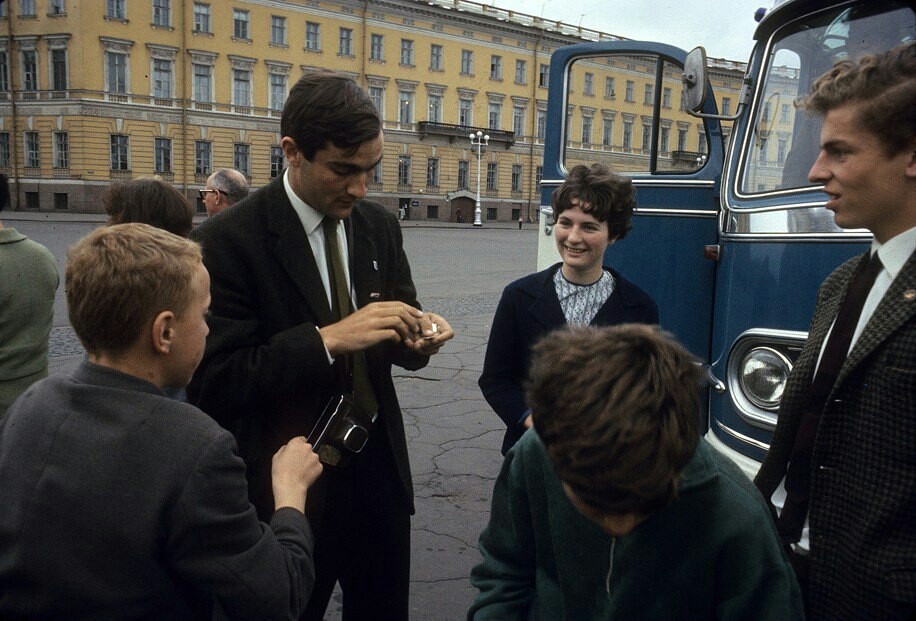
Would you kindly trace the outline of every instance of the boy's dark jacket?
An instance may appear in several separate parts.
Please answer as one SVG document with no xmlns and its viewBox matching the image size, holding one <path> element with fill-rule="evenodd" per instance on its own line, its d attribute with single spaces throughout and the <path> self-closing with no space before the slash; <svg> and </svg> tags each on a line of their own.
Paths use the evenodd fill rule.
<svg viewBox="0 0 916 621">
<path fill-rule="evenodd" d="M 471 580 L 480 592 L 467 617 L 474 620 L 551 619 L 718 619 L 783 621 L 803 618 L 800 592 L 794 574 L 780 546 L 769 511 L 758 491 L 737 467 L 703 441 L 682 474 L 678 499 L 625 536 L 614 540 L 572 507 L 537 435 L 530 430 L 508 454 L 495 487 L 490 523 L 479 539 L 484 561 L 473 569 Z"/>
</svg>

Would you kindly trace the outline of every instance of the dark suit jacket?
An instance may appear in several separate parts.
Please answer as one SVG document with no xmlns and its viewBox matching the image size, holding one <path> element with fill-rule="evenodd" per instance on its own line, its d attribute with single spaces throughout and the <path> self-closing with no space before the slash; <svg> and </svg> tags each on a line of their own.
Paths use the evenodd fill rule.
<svg viewBox="0 0 916 621">
<path fill-rule="evenodd" d="M 508 426 L 501 449 L 504 455 L 526 430 L 518 421 L 528 408 L 525 398 L 523 384 L 527 376 L 531 346 L 546 333 L 566 325 L 566 321 L 556 293 L 553 278 L 561 263 L 511 283 L 504 290 L 493 320 L 482 374 L 479 380 L 479 385 L 486 400 Z M 605 267 L 614 277 L 616 284 L 614 291 L 590 325 L 605 326 L 627 323 L 658 324 L 658 307 L 650 296 L 612 269 Z"/>
<path fill-rule="evenodd" d="M 235 434 L 248 467 L 251 499 L 261 514 L 271 508 L 270 461 L 277 449 L 297 435 L 307 435 L 330 398 L 343 390 L 340 373 L 328 363 L 327 353 L 317 328 L 332 323 L 331 309 L 302 223 L 289 201 L 281 178 L 201 225 L 191 236 L 203 245 L 204 262 L 211 276 L 212 314 L 205 356 L 188 390 L 189 399 Z M 359 308 L 376 301 L 400 300 L 419 309 L 398 221 L 378 203 L 359 200 L 349 219 L 351 271 Z M 390 444 L 406 508 L 413 511 L 413 494 L 403 422 L 391 376 L 392 363 L 411 370 L 422 368 L 429 360 L 399 344 L 383 344 L 365 351 L 369 373 L 380 406 L 379 417 L 371 433 Z"/>
<path fill-rule="evenodd" d="M 168 399 L 160 389 L 138 378 L 85 362 L 70 376 L 53 376 L 34 385 L 13 404 L 0 427 L 0 619 L 153 619 L 207 618 L 214 595 L 224 611 L 234 618 L 298 619 L 314 584 L 311 530 L 302 513 L 288 507 L 274 513 L 270 528 L 259 522 L 246 494 L 245 468 L 230 434 L 193 406 Z"/>
<path fill-rule="evenodd" d="M 812 455 L 811 496 L 809 511 L 810 535 L 810 617 L 814 619 L 864 619 L 909 618 L 916 606 L 916 254 L 911 256 L 880 303 L 842 367 L 823 412 Z M 822 344 L 853 277 L 866 256 L 852 258 L 832 273 L 822 284 L 807 341 L 787 382 L 771 447 L 755 481 L 767 501 L 784 477 Z"/>
</svg>

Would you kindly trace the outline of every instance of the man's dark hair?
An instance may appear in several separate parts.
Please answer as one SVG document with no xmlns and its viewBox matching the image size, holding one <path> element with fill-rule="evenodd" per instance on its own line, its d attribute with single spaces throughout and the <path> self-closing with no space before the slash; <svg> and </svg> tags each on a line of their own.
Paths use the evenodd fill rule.
<svg viewBox="0 0 916 621">
<path fill-rule="evenodd" d="M 563 184 L 553 194 L 552 199 L 554 219 L 558 219 L 562 212 L 572 207 L 572 200 L 577 198 L 582 205 L 581 209 L 601 222 L 607 222 L 610 238 L 623 239 L 632 226 L 630 221 L 636 204 L 635 189 L 630 179 L 612 173 L 605 164 L 595 163 L 590 166 L 578 165 L 572 168 Z"/>
<path fill-rule="evenodd" d="M 145 223 L 183 237 L 188 237 L 192 229 L 194 211 L 189 201 L 176 189 L 168 183 L 158 178 L 143 178 L 114 184 L 104 193 L 102 201 L 106 212 L 109 216 L 109 225 L 129 223 Z"/>
<path fill-rule="evenodd" d="M 811 93 L 796 104 L 824 116 L 833 109 L 852 104 L 858 107 L 857 119 L 867 130 L 878 137 L 888 155 L 895 155 L 908 148 L 916 134 L 916 42 L 910 42 L 883 53 L 864 57 L 858 62 L 847 60 L 839 62 L 828 72 L 815 81 Z"/>
<path fill-rule="evenodd" d="M 2 212 L 7 206 L 11 204 L 11 197 L 8 179 L 6 175 L 0 174 L 0 212 Z"/>
<path fill-rule="evenodd" d="M 694 456 L 699 439 L 700 420 L 698 390 L 701 372 L 692 355 L 671 337 L 654 327 L 638 324 L 627 324 L 606 328 L 584 327 L 555 331 L 534 345 L 526 393 L 536 432 L 542 440 L 559 477 L 585 505 L 608 514 L 653 514 L 675 499 L 680 472 Z"/>
<path fill-rule="evenodd" d="M 350 78 L 330 71 L 314 71 L 306 74 L 292 87 L 283 110 L 280 127 L 281 136 L 293 138 L 299 151 L 310 161 L 318 150 L 322 149 L 329 143 L 345 151 L 348 155 L 356 152 L 361 144 L 376 138 L 382 129 L 382 122 L 368 94 Z"/>
<path fill-rule="evenodd" d="M 224 169 L 220 169 L 215 172 L 210 180 L 211 186 L 226 195 L 230 203 L 234 204 L 247 196 L 249 192 L 249 186 L 241 172 Z"/>
</svg>

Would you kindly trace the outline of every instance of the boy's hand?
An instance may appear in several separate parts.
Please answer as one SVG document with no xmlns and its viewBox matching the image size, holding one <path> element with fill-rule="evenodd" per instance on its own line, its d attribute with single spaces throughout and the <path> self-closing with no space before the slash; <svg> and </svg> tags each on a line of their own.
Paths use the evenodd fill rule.
<svg viewBox="0 0 916 621">
<path fill-rule="evenodd" d="M 300 436 L 292 439 L 284 446 L 279 449 L 272 459 L 272 484 L 275 503 L 275 510 L 284 507 L 292 507 L 304 513 L 305 503 L 308 487 L 316 481 L 323 469 L 317 455 L 304 437 Z"/>
</svg>

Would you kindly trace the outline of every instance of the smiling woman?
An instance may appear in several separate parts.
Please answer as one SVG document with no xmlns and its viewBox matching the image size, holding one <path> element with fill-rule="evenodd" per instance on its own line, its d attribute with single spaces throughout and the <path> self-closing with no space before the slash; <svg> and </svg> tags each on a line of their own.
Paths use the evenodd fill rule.
<svg viewBox="0 0 916 621">
<path fill-rule="evenodd" d="M 571 169 L 566 181 L 554 193 L 553 206 L 556 217 L 555 236 L 562 262 L 510 284 L 504 291 L 493 321 L 483 371 L 479 381 L 484 397 L 507 426 L 502 448 L 504 455 L 531 424 L 530 413 L 524 394 L 530 348 L 539 339 L 551 331 L 566 325 L 587 325 L 604 326 L 622 323 L 658 323 L 657 305 L 644 291 L 624 278 L 616 271 L 603 265 L 604 253 L 608 245 L 626 236 L 635 204 L 635 192 L 631 180 L 612 174 L 604 164 L 588 166 L 580 165 Z"/>
</svg>

